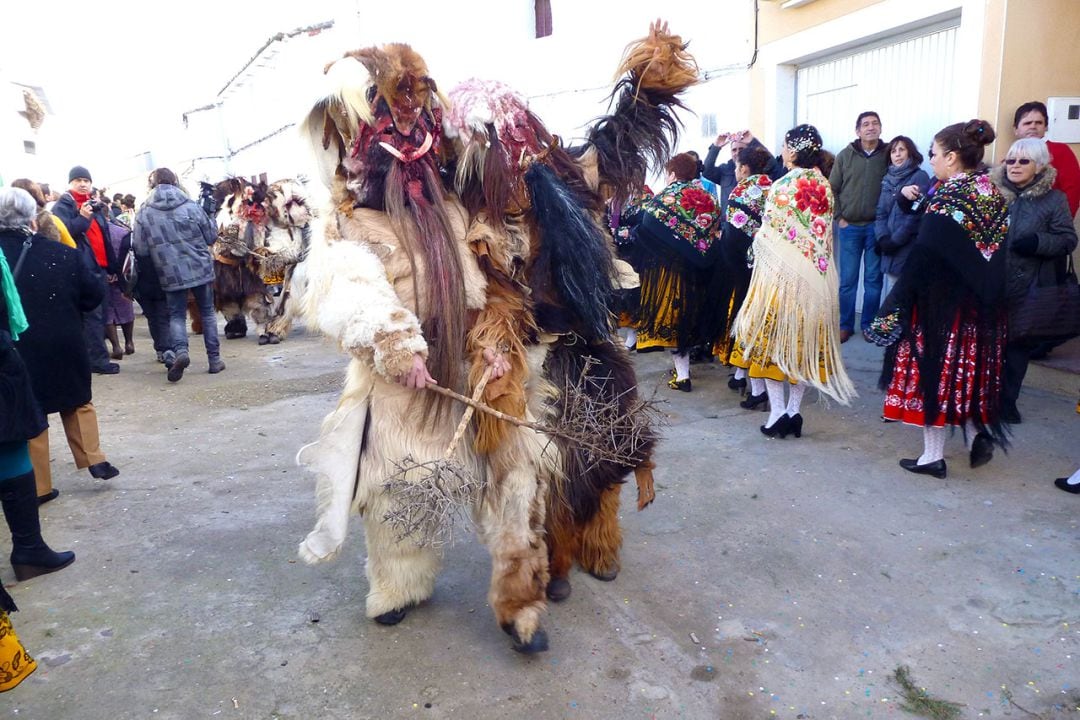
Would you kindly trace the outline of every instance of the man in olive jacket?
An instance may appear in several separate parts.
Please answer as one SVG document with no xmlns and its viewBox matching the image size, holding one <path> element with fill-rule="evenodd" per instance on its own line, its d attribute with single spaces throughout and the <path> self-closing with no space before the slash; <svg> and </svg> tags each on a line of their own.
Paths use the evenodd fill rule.
<svg viewBox="0 0 1080 720">
<path fill-rule="evenodd" d="M 845 342 L 853 335 L 860 266 L 863 272 L 863 296 L 861 324 L 864 335 L 877 313 L 881 300 L 882 276 L 880 258 L 875 249 L 875 231 L 876 205 L 880 194 L 882 181 L 888 170 L 889 160 L 885 143 L 880 140 L 881 122 L 877 112 L 867 111 L 859 115 L 855 127 L 858 138 L 837 155 L 829 180 L 835 196 L 834 216 L 838 221 L 839 266 L 840 282 L 839 289 L 841 342 Z"/>
</svg>

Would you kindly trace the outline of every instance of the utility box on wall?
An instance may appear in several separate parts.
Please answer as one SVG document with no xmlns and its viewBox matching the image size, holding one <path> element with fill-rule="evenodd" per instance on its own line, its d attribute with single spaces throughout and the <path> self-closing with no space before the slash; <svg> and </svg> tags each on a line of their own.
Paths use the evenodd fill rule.
<svg viewBox="0 0 1080 720">
<path fill-rule="evenodd" d="M 1048 122 L 1047 138 L 1052 141 L 1068 143 L 1080 143 L 1080 97 L 1050 97 L 1047 100 Z"/>
</svg>

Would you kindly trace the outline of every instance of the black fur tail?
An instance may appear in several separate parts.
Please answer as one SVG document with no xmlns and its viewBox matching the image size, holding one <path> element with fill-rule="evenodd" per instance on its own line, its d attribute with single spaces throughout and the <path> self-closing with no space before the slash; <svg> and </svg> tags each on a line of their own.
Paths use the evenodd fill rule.
<svg viewBox="0 0 1080 720">
<path fill-rule="evenodd" d="M 540 245 L 535 254 L 529 275 L 537 302 L 537 319 L 542 328 L 552 330 L 573 330 L 591 342 L 598 342 L 610 337 L 612 330 L 612 318 L 609 308 L 612 298 L 615 270 L 606 235 L 566 184 L 559 179 L 551 169 L 540 163 L 534 163 L 527 171 L 525 177 L 540 235 Z M 570 316 L 567 327 L 553 328 L 544 323 L 545 314 L 553 317 L 564 316 L 567 310 Z"/>
</svg>

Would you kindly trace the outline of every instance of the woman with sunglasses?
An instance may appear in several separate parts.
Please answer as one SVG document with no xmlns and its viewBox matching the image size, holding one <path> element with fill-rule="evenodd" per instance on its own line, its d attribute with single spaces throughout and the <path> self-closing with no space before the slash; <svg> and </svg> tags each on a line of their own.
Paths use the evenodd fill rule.
<svg viewBox="0 0 1080 720">
<path fill-rule="evenodd" d="M 1014 311 L 1020 306 L 1033 282 L 1044 273 L 1052 284 L 1058 264 L 1063 275 L 1066 257 L 1076 248 L 1078 240 L 1065 193 L 1052 188 L 1058 176 L 1044 141 L 1033 138 L 1023 138 L 1012 144 L 1002 165 L 993 170 L 990 176 L 1007 201 L 1010 224 L 1006 243 L 1007 291 L 1010 311 Z M 1016 336 L 1010 326 L 1010 337 L 1006 349 L 1002 396 L 1002 416 L 1005 422 L 1016 424 L 1022 420 L 1016 404 L 1031 354 L 1040 341 Z"/>
<path fill-rule="evenodd" d="M 976 171 L 983 158 L 985 146 L 994 141 L 994 129 L 982 119 L 948 126 L 936 134 L 929 157 L 934 174 L 942 182 L 928 202 L 903 272 L 869 331 L 876 343 L 888 345 L 880 385 L 886 391 L 883 418 L 923 427 L 924 449 L 919 458 L 899 460 L 900 466 L 911 472 L 945 478 L 947 470 L 943 454 L 947 426 L 963 428 L 972 467 L 983 465 L 992 457 L 994 443 L 1004 444 L 1004 430 L 1000 416 L 1001 380 L 1006 328 L 1004 243 L 1008 226 L 1006 202 L 987 175 Z"/>
</svg>

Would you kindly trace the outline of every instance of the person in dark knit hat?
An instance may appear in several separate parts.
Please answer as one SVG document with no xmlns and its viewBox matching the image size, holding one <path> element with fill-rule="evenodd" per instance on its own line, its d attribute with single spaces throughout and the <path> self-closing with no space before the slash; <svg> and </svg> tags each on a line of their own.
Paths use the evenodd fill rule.
<svg viewBox="0 0 1080 720">
<path fill-rule="evenodd" d="M 80 250 L 91 267 L 104 276 L 105 268 L 116 265 L 111 244 L 106 241 L 109 236 L 109 222 L 106 214 L 107 208 L 91 201 L 92 179 L 89 170 L 83 166 L 75 165 L 69 172 L 69 188 L 54 205 L 52 212 L 65 224 Z M 92 371 L 101 374 L 114 374 L 119 372 L 119 365 L 111 362 L 105 346 L 104 307 L 103 303 L 91 311 L 84 314 L 83 326 Z"/>
</svg>

